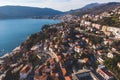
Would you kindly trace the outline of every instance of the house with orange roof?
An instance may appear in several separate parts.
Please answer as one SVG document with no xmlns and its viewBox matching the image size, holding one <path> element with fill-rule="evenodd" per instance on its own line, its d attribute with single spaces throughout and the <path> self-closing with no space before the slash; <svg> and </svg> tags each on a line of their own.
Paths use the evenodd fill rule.
<svg viewBox="0 0 120 80">
<path fill-rule="evenodd" d="M 45 67 L 45 65 L 40 66 L 38 69 L 35 70 L 35 74 L 40 75 L 38 74 L 43 72 L 42 71 Z"/>
<path fill-rule="evenodd" d="M 65 76 L 65 80 L 71 80 L 70 76 Z"/>
<path fill-rule="evenodd" d="M 40 66 L 40 67 L 35 70 L 35 73 L 34 80 L 45 80 L 49 79 L 50 76 L 53 80 L 60 80 L 58 79 L 59 75 L 58 76 L 57 72 L 52 71 L 55 70 L 56 66 L 55 68 L 56 64 L 55 63 L 55 58 L 50 58 L 52 59 L 48 59 L 45 63 L 47 63 Z M 48 65 L 47 66 L 47 64 L 48 64 Z M 48 75 L 48 73 L 49 73 L 49 74 Z"/>
<path fill-rule="evenodd" d="M 103 53 L 104 55 L 103 50 L 97 50 L 97 52 L 99 55 L 103 55 Z"/>
<path fill-rule="evenodd" d="M 34 80 L 47 80 L 48 75 L 40 75 L 42 76 L 35 75 L 34 78 Z"/>
<path fill-rule="evenodd" d="M 61 59 L 63 58 L 59 55 L 57 55 L 59 61 L 63 60 Z"/>
<path fill-rule="evenodd" d="M 32 70 L 32 65 L 30 64 L 28 64 L 24 66 L 20 71 L 20 80 L 26 79 L 28 75 L 29 75 Z"/>
<path fill-rule="evenodd" d="M 61 69 L 63 76 L 65 76 L 67 72 L 65 68 L 61 68 Z"/>
<path fill-rule="evenodd" d="M 68 73 L 67 72 L 65 68 L 61 68 L 62 74 L 65 80 L 72 80 L 70 76 L 66 74 Z"/>
<path fill-rule="evenodd" d="M 75 46 L 74 51 L 78 53 L 80 53 L 82 49 L 80 46 Z"/>
</svg>

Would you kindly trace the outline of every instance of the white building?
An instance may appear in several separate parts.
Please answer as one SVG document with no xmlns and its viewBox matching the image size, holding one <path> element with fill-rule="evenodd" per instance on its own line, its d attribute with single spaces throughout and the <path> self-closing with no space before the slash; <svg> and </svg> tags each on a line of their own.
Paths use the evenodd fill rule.
<svg viewBox="0 0 120 80">
<path fill-rule="evenodd" d="M 97 72 L 106 80 L 114 80 L 114 77 L 109 70 L 106 69 L 104 65 L 99 65 L 97 69 Z"/>
<path fill-rule="evenodd" d="M 86 69 L 81 69 L 83 70 L 79 70 L 79 71 L 72 74 L 72 79 L 75 80 L 99 80 L 91 71 Z"/>
<path fill-rule="evenodd" d="M 115 38 L 120 39 L 120 28 L 113 27 L 109 27 L 108 26 L 107 31 L 111 31 L 115 36 Z"/>
<path fill-rule="evenodd" d="M 113 58 L 114 57 L 113 53 L 109 52 L 107 55 L 108 58 Z"/>
<path fill-rule="evenodd" d="M 120 69 L 120 62 L 118 62 L 117 65 Z"/>
<path fill-rule="evenodd" d="M 36 45 L 32 47 L 31 50 L 34 51 L 39 49 L 39 45 Z"/>
<path fill-rule="evenodd" d="M 101 64 L 105 63 L 104 62 L 104 58 L 103 60 L 100 56 L 98 59 L 97 57 L 97 61 Z"/>
<path fill-rule="evenodd" d="M 74 51 L 78 53 L 80 53 L 82 50 L 83 49 L 79 46 L 75 46 Z"/>
</svg>

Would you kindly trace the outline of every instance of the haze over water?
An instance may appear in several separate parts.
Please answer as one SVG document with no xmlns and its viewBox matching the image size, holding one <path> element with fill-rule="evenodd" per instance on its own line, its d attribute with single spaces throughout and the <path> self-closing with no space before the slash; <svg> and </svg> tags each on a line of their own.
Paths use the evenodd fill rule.
<svg viewBox="0 0 120 80">
<path fill-rule="evenodd" d="M 12 19 L 12 20 L 10 19 L 8 20 L 0 20 L 0 56 L 4 55 L 3 54 L 1 51 L 1 50 L 5 50 L 4 53 L 12 51 L 15 47 L 19 46 L 22 42 L 26 40 L 27 36 L 29 36 L 34 33 L 39 32 L 41 29 L 42 25 L 49 24 L 54 24 L 60 22 L 59 20 L 55 20 L 41 19 Z"/>
</svg>

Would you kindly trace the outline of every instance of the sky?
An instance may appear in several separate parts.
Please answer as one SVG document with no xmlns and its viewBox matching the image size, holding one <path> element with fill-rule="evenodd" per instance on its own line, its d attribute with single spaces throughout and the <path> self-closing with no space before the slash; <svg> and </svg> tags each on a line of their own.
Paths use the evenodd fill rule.
<svg viewBox="0 0 120 80">
<path fill-rule="evenodd" d="M 120 2 L 120 0 L 0 0 L 0 6 L 11 5 L 27 6 L 35 7 L 46 8 L 50 8 L 62 11 L 68 11 L 73 9 L 77 9 L 82 7 L 88 4 L 93 3 L 97 3 L 95 2 L 100 3 L 115 2 Z"/>
</svg>

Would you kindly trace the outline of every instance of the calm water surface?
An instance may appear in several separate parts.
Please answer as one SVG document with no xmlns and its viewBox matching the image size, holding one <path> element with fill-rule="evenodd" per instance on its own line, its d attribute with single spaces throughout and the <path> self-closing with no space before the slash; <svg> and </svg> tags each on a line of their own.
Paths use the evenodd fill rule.
<svg viewBox="0 0 120 80">
<path fill-rule="evenodd" d="M 0 56 L 7 52 L 8 52 L 12 51 L 15 47 L 19 46 L 24 40 L 25 42 L 26 37 L 32 34 L 40 31 L 42 26 L 42 25 L 49 24 L 53 24 L 61 22 L 59 20 L 55 20 L 41 19 L 13 19 L 11 20 L 0 20 Z"/>
</svg>

